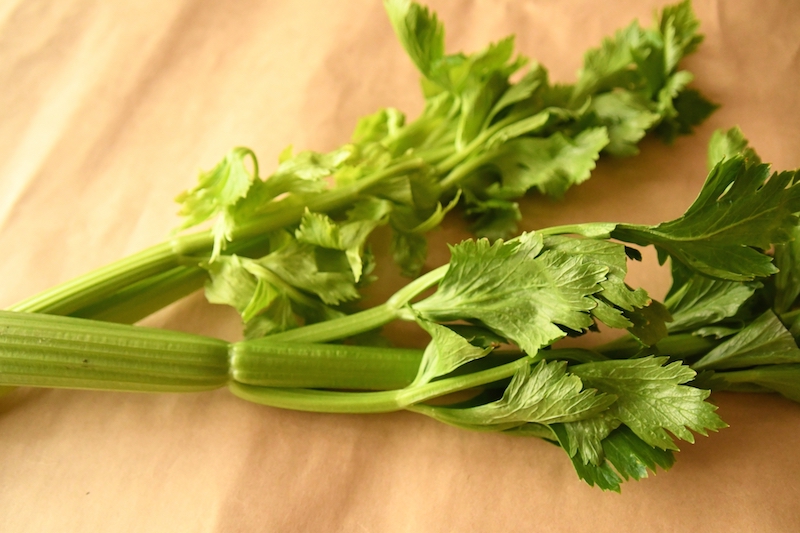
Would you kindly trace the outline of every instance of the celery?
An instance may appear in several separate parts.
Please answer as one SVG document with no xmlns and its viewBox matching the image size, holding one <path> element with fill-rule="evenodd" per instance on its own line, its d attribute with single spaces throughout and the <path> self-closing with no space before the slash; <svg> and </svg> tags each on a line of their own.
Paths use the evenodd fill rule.
<svg viewBox="0 0 800 533">
<path fill-rule="evenodd" d="M 458 203 L 463 204 L 477 234 L 494 238 L 514 234 L 520 215 L 514 199 L 533 189 L 556 197 L 588 178 L 601 152 L 621 156 L 636 154 L 638 141 L 650 130 L 668 140 L 703 120 L 714 107 L 686 86 L 692 75 L 678 68 L 678 59 L 693 51 L 702 38 L 688 2 L 664 9 L 654 28 L 644 29 L 635 22 L 588 53 L 575 85 L 552 85 L 543 66 L 514 55 L 513 37 L 471 54 L 444 54 L 443 26 L 433 13 L 412 2 L 392 0 L 385 5 L 400 42 L 422 74 L 426 108 L 416 120 L 406 123 L 402 113 L 390 107 L 360 120 L 349 143 L 327 154 L 285 151 L 274 174 L 262 180 L 256 155 L 247 148 L 235 148 L 213 170 L 201 174 L 197 188 L 181 194 L 182 230 L 212 220 L 211 230 L 181 235 L 19 302 L 9 309 L 133 323 L 205 284 L 214 301 L 232 305 L 242 312 L 248 338 L 262 336 L 335 316 L 343 303 L 357 298 L 373 262 L 366 242 L 373 228 L 388 224 L 392 229 L 392 254 L 405 273 L 413 277 L 420 272 L 426 255 L 425 233 L 438 226 L 444 215 Z M 698 106 L 681 105 L 687 98 Z M 523 72 L 516 82 L 510 77 Z"/>
</svg>

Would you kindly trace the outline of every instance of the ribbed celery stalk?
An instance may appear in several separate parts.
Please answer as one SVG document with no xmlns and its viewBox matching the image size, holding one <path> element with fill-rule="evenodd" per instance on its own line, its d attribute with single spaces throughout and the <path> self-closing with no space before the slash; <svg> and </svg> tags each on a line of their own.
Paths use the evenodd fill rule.
<svg viewBox="0 0 800 533">
<path fill-rule="evenodd" d="M 422 350 L 321 344 L 251 342 L 246 341 L 231 345 L 231 377 L 237 383 L 270 387 L 386 390 L 403 388 L 413 381 L 422 357 Z"/>
<path fill-rule="evenodd" d="M 183 392 L 215 389 L 225 385 L 229 376 L 228 345 L 225 341 L 178 332 L 105 323 L 68 317 L 1 311 L 0 316 L 0 385 L 128 391 Z"/>
<path fill-rule="evenodd" d="M 385 411 L 390 403 L 399 409 L 406 405 L 505 378 L 513 373 L 509 360 L 519 365 L 520 353 L 477 361 L 438 383 L 405 389 L 413 380 L 422 358 L 422 350 L 324 344 L 248 341 L 230 344 L 224 341 L 197 335 L 69 317 L 0 311 L 0 387 L 19 386 L 149 392 L 186 392 L 215 389 L 229 384 L 236 394 L 258 398 L 258 402 L 304 410 L 319 392 L 306 389 L 378 390 L 382 393 L 346 393 L 333 403 L 343 409 L 349 404 L 357 412 Z"/>
</svg>

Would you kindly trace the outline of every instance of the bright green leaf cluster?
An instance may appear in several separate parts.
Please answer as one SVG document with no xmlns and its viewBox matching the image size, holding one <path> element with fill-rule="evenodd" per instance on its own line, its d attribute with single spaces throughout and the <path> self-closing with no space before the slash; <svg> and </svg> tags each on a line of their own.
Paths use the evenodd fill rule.
<svg viewBox="0 0 800 533">
<path fill-rule="evenodd" d="M 799 235 L 796 172 L 775 173 L 766 181 L 769 167 L 763 164 L 740 130 L 734 128 L 713 134 L 709 148 L 709 159 L 713 169 L 698 199 L 683 218 L 657 226 L 655 231 L 624 227 L 613 235 L 630 235 L 635 242 L 652 242 L 672 259 L 673 284 L 667 296 L 666 304 L 674 320 L 668 324 L 669 335 L 647 348 L 612 343 L 604 353 L 618 358 L 657 353 L 678 357 L 700 372 L 693 383 L 704 389 L 756 392 L 776 392 L 800 402 L 800 362 L 798 305 L 800 262 L 796 261 Z M 702 237 L 696 247 L 725 253 L 717 257 L 687 253 L 685 236 L 693 230 Z M 670 244 L 658 240 L 671 231 Z M 774 263 L 764 251 L 773 249 Z"/>
<path fill-rule="evenodd" d="M 515 53 L 512 36 L 471 54 L 445 52 L 443 25 L 433 12 L 409 0 L 387 0 L 384 4 L 399 41 L 421 73 L 426 104 L 421 116 L 409 123 L 401 112 L 389 107 L 359 120 L 349 144 L 327 153 L 283 151 L 276 172 L 262 180 L 252 151 L 236 148 L 213 171 L 202 174 L 198 186 L 180 197 L 185 228 L 211 220 L 214 245 L 209 260 L 201 263 L 213 275 L 206 289 L 215 303 L 228 301 L 241 310 L 250 334 L 314 322 L 320 317 L 314 306 L 298 307 L 295 296 L 281 293 L 287 285 L 326 306 L 338 307 L 359 297 L 358 287 L 370 281 L 369 235 L 379 226 L 390 227 L 392 256 L 404 274 L 413 277 L 423 269 L 427 254 L 426 234 L 440 225 L 446 214 L 461 203 L 479 235 L 503 239 L 514 233 L 521 214 L 515 200 L 530 190 L 557 197 L 589 178 L 601 153 L 632 156 L 645 133 L 681 116 L 676 107 L 691 76 L 677 69 L 678 59 L 693 51 L 699 41 L 696 22 L 687 2 L 665 10 L 652 29 L 642 29 L 635 23 L 587 54 L 576 85 L 551 85 L 545 67 L 533 62 L 514 82 L 511 77 L 530 62 Z M 631 324 L 640 318 L 624 317 L 645 302 L 610 301 L 610 283 L 595 315 L 616 324 Z M 253 261 L 222 259 L 223 252 L 248 256 L 270 272 L 258 282 L 239 284 L 236 297 L 222 297 L 215 285 L 236 283 L 222 280 L 223 272 L 243 279 L 254 275 Z M 271 232 L 270 246 L 250 245 L 248 239 L 265 223 Z M 590 319 L 563 317 L 562 326 L 581 331 Z M 531 341 L 529 348 L 559 334 L 552 330 L 545 340 Z M 267 327 L 252 328 L 252 320 L 271 324 Z M 254 171 L 248 172 L 244 159 L 252 159 Z M 214 267 L 214 261 L 226 261 L 226 268 Z M 700 117 L 679 117 L 690 124 Z M 246 286 L 262 292 L 245 294 Z M 269 275 L 281 279 L 267 283 Z"/>
<path fill-rule="evenodd" d="M 792 308 L 797 297 L 796 264 L 783 260 L 787 272 L 769 277 L 773 269 L 751 270 L 746 277 L 730 273 L 742 262 L 711 270 L 708 261 L 688 261 L 685 246 L 689 239 L 699 247 L 725 246 L 737 254 L 758 257 L 759 264 L 772 265 L 764 251 L 791 238 L 796 223 L 798 186 L 790 173 L 777 174 L 765 182 L 769 174 L 737 129 L 715 135 L 710 151 L 721 157 L 696 201 L 682 217 L 655 227 L 671 239 L 674 281 L 665 307 L 625 285 L 625 251 L 622 245 L 602 240 L 607 229 L 574 227 L 569 230 L 597 236 L 593 238 L 554 236 L 539 240 L 527 235 L 508 243 L 458 245 L 453 250 L 453 261 L 436 294 L 414 306 L 440 319 L 466 319 L 486 327 L 521 346 L 528 354 L 537 341 L 541 344 L 535 357 L 549 361 L 517 371 L 501 398 L 474 406 L 428 407 L 420 411 L 445 422 L 467 428 L 533 435 L 558 442 L 568 453 L 581 479 L 605 489 L 618 490 L 623 479 L 641 479 L 659 467 L 670 468 L 677 439 L 694 442 L 694 433 L 704 434 L 726 427 L 706 400 L 711 389 L 778 392 L 791 399 L 800 400 L 800 349 L 797 344 L 800 320 L 793 311 L 780 318 L 768 308 L 780 301 L 783 309 Z M 560 304 L 579 317 L 630 330 L 630 338 L 577 356 L 568 350 L 540 350 L 573 328 L 558 310 Z M 515 262 L 515 253 L 528 253 L 523 262 L 534 266 L 544 254 L 555 252 L 583 259 L 558 274 L 559 282 L 550 287 L 561 289 L 584 274 L 581 265 L 602 265 L 594 274 L 595 290 L 585 287 L 575 301 L 558 292 L 542 292 L 534 272 Z M 663 241 L 637 239 L 651 229 L 618 225 L 610 234 L 640 244 L 663 245 Z M 507 298 L 516 302 L 513 312 L 501 304 Z M 635 325 L 642 317 L 649 322 L 640 332 Z M 530 329 L 546 335 L 531 342 Z M 685 239 L 693 227 L 706 229 Z M 581 362 L 568 366 L 558 357 Z M 558 407 L 563 399 L 569 399 L 570 408 Z M 761 214 L 778 214 L 775 220 Z M 546 312 L 549 320 L 537 321 Z"/>
<path fill-rule="evenodd" d="M 697 199 L 681 218 L 654 226 L 619 225 L 612 235 L 617 238 L 640 245 L 654 244 L 662 262 L 669 257 L 707 276 L 735 281 L 741 281 L 768 276 L 777 272 L 769 257 L 758 251 L 768 249 L 772 244 L 788 242 L 792 236 L 792 229 L 797 223 L 796 212 L 800 211 L 800 189 L 794 186 L 796 179 L 796 172 L 782 172 L 770 176 L 770 166 L 762 164 L 750 164 L 740 155 L 721 162 L 714 167 Z"/>
<path fill-rule="evenodd" d="M 705 435 L 705 429 L 717 429 L 724 427 L 714 413 L 715 407 L 703 401 L 708 397 L 709 392 L 682 385 L 694 378 L 695 372 L 678 362 L 671 363 L 664 366 L 665 359 L 653 358 L 641 358 L 630 360 L 606 361 L 579 365 L 571 369 L 586 385 L 618 397 L 609 414 L 627 426 L 649 445 L 663 449 L 675 449 L 672 439 L 665 430 L 685 441 L 695 442 L 689 429 Z"/>
<path fill-rule="evenodd" d="M 466 319 L 478 321 L 490 329 L 516 342 L 526 352 L 533 355 L 541 348 L 566 335 L 562 327 L 581 332 L 592 324 L 590 312 L 595 305 L 590 296 L 601 290 L 600 283 L 605 280 L 607 268 L 554 250 L 545 250 L 541 234 L 524 234 L 518 238 L 508 242 L 498 241 L 491 245 L 487 240 L 467 241 L 453 247 L 450 267 L 435 294 L 414 306 L 415 310 L 430 320 L 446 320 Z"/>
</svg>

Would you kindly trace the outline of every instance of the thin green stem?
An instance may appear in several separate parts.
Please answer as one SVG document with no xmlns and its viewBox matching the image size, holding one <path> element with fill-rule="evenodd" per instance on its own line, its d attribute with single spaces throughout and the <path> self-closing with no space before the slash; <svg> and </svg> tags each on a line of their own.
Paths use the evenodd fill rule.
<svg viewBox="0 0 800 533">
<path fill-rule="evenodd" d="M 423 159 L 430 165 L 436 165 L 443 161 L 452 155 L 455 151 L 455 150 L 451 142 L 443 146 L 439 146 L 413 151 L 410 156 Z"/>
<path fill-rule="evenodd" d="M 456 151 L 455 144 L 456 132 L 451 123 L 443 122 L 441 126 L 435 131 L 430 134 L 420 147 L 424 150 L 426 150 L 437 146 L 449 148 L 449 153 L 443 158 L 439 162 L 451 156 Z"/>
<path fill-rule="evenodd" d="M 207 271 L 201 267 L 191 265 L 181 266 L 142 280 L 120 290 L 92 304 L 72 312 L 70 316 L 121 323 L 132 324 L 168 305 L 202 288 L 208 278 Z M 229 244 L 225 253 L 233 253 L 249 257 L 266 253 L 269 248 L 269 240 L 265 238 L 253 238 L 245 242 L 239 241 Z M 200 260 L 196 257 L 191 262 L 196 263 Z"/>
<path fill-rule="evenodd" d="M 611 231 L 616 227 L 616 223 L 589 223 L 562 225 L 545 228 L 536 231 L 543 235 L 559 235 L 574 234 L 598 238 L 607 238 Z"/>
<path fill-rule="evenodd" d="M 449 269 L 449 264 L 439 267 L 423 275 L 407 284 L 387 300 L 386 304 L 395 309 L 400 309 L 431 287 L 439 283 L 444 277 Z"/>
<path fill-rule="evenodd" d="M 496 157 L 496 153 L 486 152 L 476 156 L 457 166 L 440 181 L 441 188 L 445 190 L 456 187 L 460 181 L 471 174 L 476 170 L 489 162 Z"/>
<path fill-rule="evenodd" d="M 230 390 L 237 396 L 252 402 L 281 408 L 306 411 L 337 413 L 377 413 L 397 411 L 422 402 L 457 392 L 474 388 L 489 383 L 511 377 L 516 371 L 531 363 L 529 358 L 523 357 L 517 361 L 486 370 L 462 376 L 448 378 L 418 386 L 391 391 L 371 392 L 342 392 L 301 389 L 281 389 L 246 385 L 234 381 L 229 384 Z"/>
<path fill-rule="evenodd" d="M 593 350 L 613 359 L 624 359 L 633 357 L 645 350 L 654 351 L 658 354 L 666 355 L 674 359 L 689 359 L 703 355 L 718 345 L 721 341 L 705 337 L 701 337 L 690 334 L 671 334 L 658 342 L 652 348 L 644 348 L 638 340 L 630 336 L 626 336 L 598 347 Z"/>
<path fill-rule="evenodd" d="M 562 360 L 573 361 L 579 363 L 585 363 L 608 360 L 608 357 L 596 351 L 592 350 L 576 348 L 558 348 L 560 349 L 540 350 L 536 355 L 534 360 L 545 360 L 549 361 L 556 360 Z"/>
<path fill-rule="evenodd" d="M 208 277 L 206 271 L 198 267 L 177 267 L 163 273 L 135 283 L 102 300 L 73 312 L 70 316 L 128 324 L 134 323 L 177 300 L 190 294 L 201 288 Z"/>
<path fill-rule="evenodd" d="M 509 422 L 505 423 L 483 424 L 473 418 L 468 410 L 461 408 L 453 408 L 445 406 L 437 406 L 420 404 L 408 407 L 410 411 L 430 417 L 440 422 L 460 428 L 486 432 L 502 432 L 513 435 L 529 437 L 533 436 L 553 441 L 556 437 L 550 427 L 544 424 L 532 423 Z"/>
<path fill-rule="evenodd" d="M 464 148 L 456 152 L 437 166 L 436 170 L 438 174 L 443 175 L 450 173 L 458 166 L 468 158 L 472 156 L 481 149 L 486 141 L 499 131 L 514 121 L 514 117 L 507 117 L 489 128 L 484 130 Z M 451 188 L 458 180 L 446 176 L 441 183 L 443 189 Z"/>
<path fill-rule="evenodd" d="M 444 265 L 412 281 L 398 291 L 383 304 L 346 316 L 309 325 L 250 341 L 254 343 L 289 342 L 317 343 L 331 341 L 345 338 L 376 329 L 398 318 L 413 320 L 413 316 L 404 312 L 404 306 L 420 294 L 440 281 L 446 273 L 450 265 Z"/>
<path fill-rule="evenodd" d="M 317 323 L 256 339 L 247 342 L 268 344 L 274 342 L 291 342 L 314 343 L 326 342 L 354 336 L 380 327 L 398 318 L 398 311 L 385 303 L 372 308 L 338 318 Z"/>
<path fill-rule="evenodd" d="M 779 317 L 782 322 L 787 328 L 791 326 L 796 319 L 800 316 L 800 308 L 795 310 L 789 311 L 779 314 Z"/>
</svg>

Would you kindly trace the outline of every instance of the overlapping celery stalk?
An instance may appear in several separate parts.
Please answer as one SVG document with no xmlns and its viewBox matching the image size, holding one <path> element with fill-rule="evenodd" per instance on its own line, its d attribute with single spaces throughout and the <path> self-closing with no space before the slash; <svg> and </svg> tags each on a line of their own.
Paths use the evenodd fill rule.
<svg viewBox="0 0 800 533">
<path fill-rule="evenodd" d="M 470 55 L 444 53 L 444 30 L 438 19 L 424 8 L 404 0 L 386 0 L 387 12 L 403 47 L 420 70 L 426 102 L 424 112 L 411 123 L 396 109 L 384 109 L 359 121 L 350 143 L 329 153 L 284 151 L 276 170 L 266 179 L 261 179 L 255 155 L 250 149 L 235 148 L 214 169 L 201 175 L 198 187 L 181 195 L 183 229 L 210 222 L 211 230 L 184 234 L 22 301 L 10 309 L 132 323 L 206 283 L 210 301 L 234 305 L 243 317 L 249 338 L 341 316 L 341 305 L 358 298 L 358 288 L 367 281 L 374 261 L 366 241 L 374 228 L 388 224 L 392 229 L 392 254 L 407 275 L 418 274 L 426 257 L 425 235 L 460 201 L 479 235 L 498 237 L 514 233 L 520 213 L 514 200 L 530 189 L 556 196 L 588 178 L 601 152 L 617 155 L 635 155 L 637 142 L 651 129 L 667 140 L 688 131 L 714 108 L 695 91 L 685 88 L 692 75 L 678 68 L 678 62 L 702 41 L 688 1 L 663 10 L 652 29 L 643 29 L 635 22 L 587 54 L 575 85 L 551 84 L 544 67 L 514 55 L 512 37 Z"/>
<path fill-rule="evenodd" d="M 451 262 L 409 283 L 385 303 L 357 313 L 234 344 L 197 336 L 73 318 L 12 312 L 0 312 L 0 384 L 128 390 L 183 391 L 228 386 L 234 394 L 248 400 L 277 407 L 327 412 L 374 413 L 408 409 L 463 428 L 541 437 L 563 447 L 582 480 L 605 489 L 619 490 L 622 480 L 646 478 L 648 471 L 672 466 L 677 440 L 693 442 L 693 432 L 703 434 L 725 427 L 707 398 L 711 389 L 776 391 L 800 401 L 798 334 L 793 306 L 800 290 L 793 234 L 797 232 L 800 194 L 796 171 L 770 175 L 769 167 L 759 163 L 737 129 L 715 136 L 712 153 L 721 156 L 694 203 L 681 218 L 654 226 L 607 223 L 545 229 L 506 241 L 466 241 L 452 247 Z M 662 259 L 671 259 L 675 281 L 665 306 L 625 283 L 626 259 L 638 254 L 619 241 L 656 246 Z M 414 321 L 432 339 L 425 350 L 354 346 L 346 340 L 394 320 Z M 623 340 L 593 349 L 560 349 L 552 345 L 568 334 L 584 334 L 599 323 L 630 332 Z M 468 389 L 476 392 L 467 402 L 433 405 L 428 401 Z M 781 273 L 763 251 L 774 245 Z"/>
</svg>

